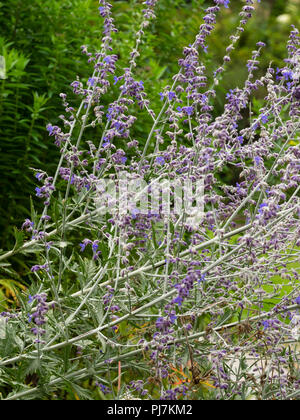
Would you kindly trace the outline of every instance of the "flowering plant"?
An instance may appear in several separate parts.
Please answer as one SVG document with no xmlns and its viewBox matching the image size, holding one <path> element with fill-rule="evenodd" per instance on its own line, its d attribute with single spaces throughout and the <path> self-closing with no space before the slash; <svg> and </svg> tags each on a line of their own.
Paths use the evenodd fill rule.
<svg viewBox="0 0 300 420">
<path fill-rule="evenodd" d="M 99 12 L 105 23 L 100 51 L 92 52 L 85 45 L 81 48 L 93 68 L 86 84 L 78 78 L 71 83 L 74 94 L 81 98 L 80 106 L 71 106 L 67 94 L 60 94 L 65 112 L 61 117 L 64 127 L 48 124 L 46 129 L 61 153 L 56 172 L 52 175 L 34 168 L 37 183 L 36 196 L 44 202 L 44 210 L 40 216 L 34 213 L 21 227 L 29 240 L 0 255 L 0 262 L 19 252 L 36 254 L 37 262 L 31 269 L 33 280 L 29 297 L 22 299 L 20 312 L 3 312 L 0 334 L 0 388 L 6 391 L 4 399 L 49 397 L 66 383 L 84 398 L 92 397 L 82 386 L 83 380 L 89 377 L 101 396 L 123 399 L 138 394 L 140 398 L 181 399 L 291 399 L 300 396 L 299 353 L 297 346 L 299 322 L 299 219 L 300 215 L 299 186 L 300 149 L 299 142 L 300 63 L 299 32 L 294 26 L 287 43 L 287 56 L 284 67 L 275 69 L 271 65 L 262 77 L 254 78 L 264 44 L 260 41 L 247 64 L 248 76 L 243 87 L 229 90 L 222 115 L 214 115 L 215 90 L 245 27 L 255 10 L 254 1 L 246 0 L 240 14 L 239 26 L 230 38 L 222 64 L 211 74 L 207 74 L 204 57 L 209 47 L 207 40 L 223 7 L 229 7 L 229 0 L 217 0 L 205 10 L 203 21 L 193 43 L 184 48 L 178 71 L 160 94 L 161 109 L 153 109 L 137 70 L 145 33 L 155 17 L 156 0 L 145 0 L 127 68 L 117 74 L 118 55 L 112 50 L 116 31 L 111 6 L 106 0 L 100 0 Z M 141 138 L 131 137 L 140 113 L 146 113 L 152 128 Z M 251 107 L 253 93 L 260 88 L 265 94 L 264 102 L 255 116 Z M 238 174 L 238 183 L 229 186 L 222 179 L 222 172 L 228 168 Z M 117 89 L 117 97 L 106 107 L 104 98 L 111 89 Z M 28 381 L 28 374 L 36 374 L 34 385 Z M 100 127 L 100 138 L 94 133 Z"/>
</svg>

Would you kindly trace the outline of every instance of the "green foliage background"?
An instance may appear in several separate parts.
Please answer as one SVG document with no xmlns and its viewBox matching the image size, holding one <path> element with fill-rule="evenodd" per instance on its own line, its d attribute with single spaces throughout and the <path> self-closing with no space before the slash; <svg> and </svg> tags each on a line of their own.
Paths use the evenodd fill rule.
<svg viewBox="0 0 300 420">
<path fill-rule="evenodd" d="M 31 168 L 40 168 L 52 175 L 59 157 L 59 152 L 53 144 L 45 128 L 48 122 L 59 124 L 59 116 L 63 111 L 58 93 L 65 92 L 77 103 L 69 84 L 78 76 L 86 80 L 91 73 L 91 67 L 80 51 L 80 46 L 86 44 L 91 49 L 97 49 L 102 31 L 102 20 L 97 14 L 98 0 L 6 0 L 0 3 L 0 55 L 5 56 L 7 77 L 0 82 L 0 249 L 8 249 L 23 242 L 23 234 L 17 231 L 26 217 L 30 217 L 31 209 L 30 197 L 34 197 L 35 180 Z M 138 80 L 143 80 L 153 109 L 158 109 L 160 105 L 159 93 L 177 70 L 177 61 L 181 56 L 183 47 L 192 42 L 202 22 L 204 8 L 212 4 L 212 0 L 159 0 L 157 19 L 147 33 L 142 55 L 139 59 Z M 247 74 L 246 64 L 257 41 L 264 41 L 267 45 L 261 57 L 261 74 L 271 61 L 275 66 L 282 66 L 285 53 L 285 44 L 292 24 L 298 24 L 300 16 L 300 0 L 262 0 L 257 12 L 247 26 L 224 76 L 223 83 L 218 87 L 216 115 L 222 110 L 226 93 L 231 88 L 241 86 Z M 111 0 L 116 25 L 119 30 L 114 47 L 119 57 L 118 75 L 127 64 L 128 55 L 133 45 L 137 21 L 143 0 Z M 221 64 L 225 49 L 238 23 L 238 14 L 243 3 L 239 0 L 231 0 L 230 9 L 221 9 L 215 30 L 209 40 L 209 51 L 205 58 L 209 75 Z M 25 288 L 29 268 L 32 264 L 28 258 L 19 255 L 11 259 L 13 271 L 9 265 L 0 265 L 0 311 L 6 307 L 18 304 L 17 294 Z M 151 121 L 142 118 L 136 122 L 134 135 L 144 139 Z M 67 393 L 57 399 L 68 399 L 81 398 L 80 389 L 70 388 Z M 264 92 L 258 92 L 254 108 L 258 108 Z M 229 170 L 223 175 L 226 182 L 231 182 L 233 175 Z M 109 103 L 118 87 L 114 87 L 105 100 Z M 135 377 L 133 365 L 128 371 L 128 376 Z M 122 335 L 126 324 L 119 327 Z M 39 205 L 36 199 L 34 204 L 37 211 Z M 16 382 L 20 372 L 16 371 Z M 88 381 L 83 387 L 89 388 Z M 101 135 L 95 131 L 95 136 Z"/>
<path fill-rule="evenodd" d="M 59 115 L 63 110 L 59 96 L 62 91 L 72 95 L 70 84 L 78 76 L 86 80 L 91 72 L 85 56 L 81 56 L 80 46 L 84 44 L 95 50 L 98 46 L 102 30 L 102 20 L 97 14 L 98 0 L 11 0 L 0 3 L 0 54 L 6 58 L 7 78 L 0 82 L 0 249 L 9 249 L 14 243 L 14 227 L 19 227 L 24 219 L 30 216 L 30 196 L 34 194 L 35 181 L 29 168 L 41 168 L 51 174 L 57 162 L 59 153 L 45 129 L 48 122 L 59 124 Z M 177 69 L 177 62 L 183 47 L 192 41 L 202 22 L 203 10 L 213 1 L 197 0 L 159 0 L 157 19 L 146 36 L 137 77 L 144 82 L 153 108 L 158 109 L 160 102 L 159 93 Z M 230 88 L 241 85 L 246 75 L 246 63 L 258 40 L 268 43 L 262 58 L 261 73 L 272 60 L 275 66 L 282 65 L 290 25 L 299 21 L 300 0 L 262 0 L 257 12 L 249 24 L 239 43 L 222 84 L 218 89 L 216 114 L 222 109 L 226 92 Z M 119 33 L 116 37 L 115 52 L 119 55 L 118 70 L 126 66 L 128 54 L 133 45 L 138 14 L 143 6 L 142 0 L 112 0 L 114 16 Z M 243 4 L 240 0 L 232 0 L 229 9 L 222 8 L 215 31 L 210 39 L 209 51 L 205 59 L 209 74 L 221 64 L 225 48 L 238 23 L 238 14 Z M 139 119 L 135 127 L 135 135 L 143 138 L 150 122 Z M 18 274 L 26 273 L 26 263 L 22 260 L 14 260 L 14 265 Z M 224 174 L 230 182 L 230 174 Z"/>
</svg>

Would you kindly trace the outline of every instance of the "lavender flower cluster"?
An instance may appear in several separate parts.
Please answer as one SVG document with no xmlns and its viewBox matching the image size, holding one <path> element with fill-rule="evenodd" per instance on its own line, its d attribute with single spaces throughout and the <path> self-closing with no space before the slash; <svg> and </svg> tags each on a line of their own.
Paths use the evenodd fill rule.
<svg viewBox="0 0 300 420">
<path fill-rule="evenodd" d="M 34 322 L 35 326 L 31 328 L 31 332 L 38 338 L 34 341 L 38 344 L 44 342 L 40 340 L 42 336 L 45 335 L 46 331 L 43 327 L 46 323 L 46 319 L 45 316 L 48 312 L 49 308 L 46 302 L 47 300 L 47 295 L 45 293 L 37 294 L 33 296 L 29 295 L 29 303 L 37 302 L 35 310 L 32 314 L 28 314 L 28 323 Z"/>
</svg>

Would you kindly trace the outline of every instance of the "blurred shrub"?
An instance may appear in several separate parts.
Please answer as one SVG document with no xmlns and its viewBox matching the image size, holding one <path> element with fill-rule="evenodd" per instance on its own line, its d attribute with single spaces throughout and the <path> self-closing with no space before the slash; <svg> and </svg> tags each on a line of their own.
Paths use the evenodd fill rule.
<svg viewBox="0 0 300 420">
<path fill-rule="evenodd" d="M 88 73 L 87 65 L 80 57 L 80 45 L 100 32 L 102 28 L 97 28 L 98 20 L 94 2 L 90 0 L 39 0 L 33 1 L 12 0 L 0 4 L 0 16 L 1 22 L 0 55 L 4 55 L 6 62 L 6 80 L 0 80 L 0 170 L 1 174 L 0 187 L 0 228 L 1 234 L 0 247 L 7 247 L 12 237 L 13 225 L 19 225 L 29 213 L 29 198 L 33 190 L 33 178 L 29 167 L 44 167 L 51 173 L 51 167 L 56 161 L 57 151 L 48 139 L 45 127 L 48 121 L 57 120 L 57 111 L 60 107 L 60 99 L 57 94 L 65 90 L 78 74 Z M 79 57 L 75 61 L 73 57 Z"/>
</svg>

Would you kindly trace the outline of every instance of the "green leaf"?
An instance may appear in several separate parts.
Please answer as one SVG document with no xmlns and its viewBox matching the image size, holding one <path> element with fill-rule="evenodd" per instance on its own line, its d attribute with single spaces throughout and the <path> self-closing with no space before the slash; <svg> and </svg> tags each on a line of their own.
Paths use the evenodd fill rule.
<svg viewBox="0 0 300 420">
<path fill-rule="evenodd" d="M 23 245 L 24 241 L 25 235 L 23 231 L 20 231 L 16 228 L 14 228 L 14 232 L 15 242 L 16 240 L 15 245 L 13 249 L 13 251 L 16 251 Z"/>
</svg>

